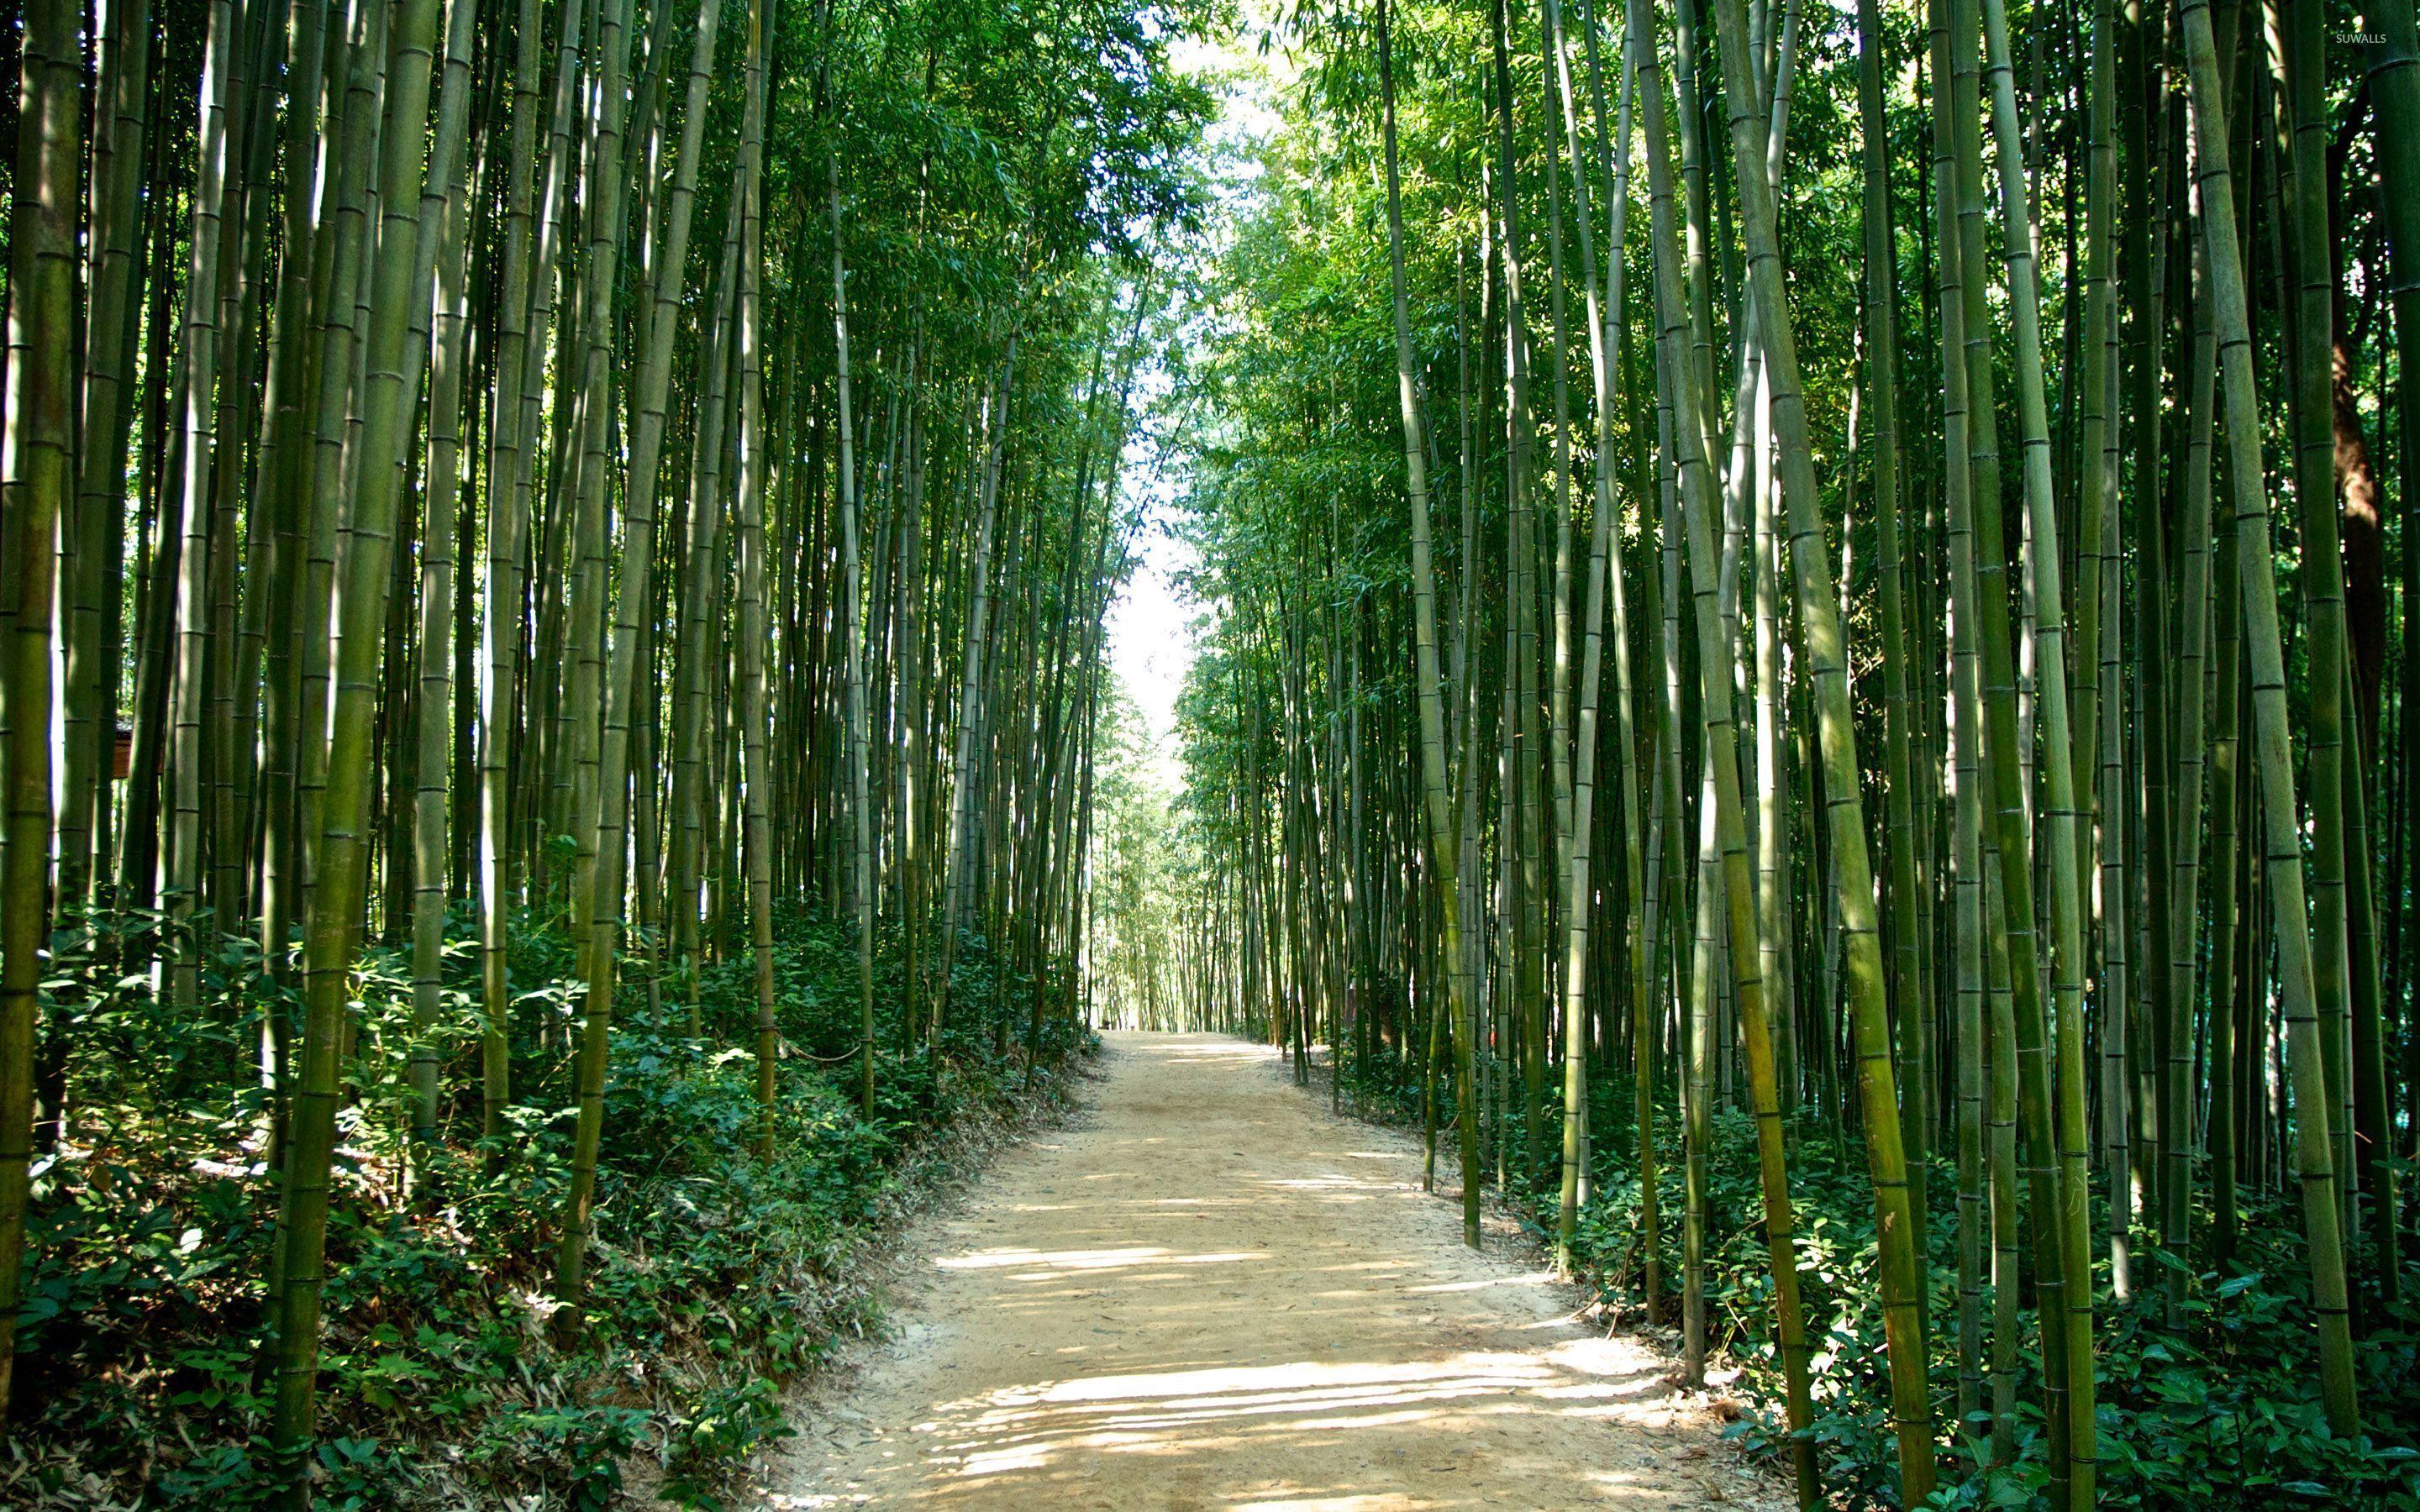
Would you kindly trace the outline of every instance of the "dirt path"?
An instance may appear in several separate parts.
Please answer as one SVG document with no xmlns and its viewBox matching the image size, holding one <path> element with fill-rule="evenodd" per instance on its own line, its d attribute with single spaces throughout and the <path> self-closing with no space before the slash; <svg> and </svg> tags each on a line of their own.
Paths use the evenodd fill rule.
<svg viewBox="0 0 2420 1512">
<path fill-rule="evenodd" d="M 1717 1439 L 1712 1414 L 1673 1401 L 1653 1351 L 1567 1319 L 1575 1295 L 1498 1253 L 1477 1256 L 1459 1243 L 1459 1206 L 1420 1193 L 1416 1142 L 1338 1119 L 1283 1080 L 1269 1050 L 1212 1036 L 1110 1035 L 1107 1077 L 1086 1119 L 1004 1156 L 957 1212 L 933 1223 L 892 1301 L 895 1333 L 833 1390 L 775 1464 L 764 1504 L 786 1509 L 874 1505 L 1067 1509 L 1354 1509 L 1787 1506 Z"/>
</svg>

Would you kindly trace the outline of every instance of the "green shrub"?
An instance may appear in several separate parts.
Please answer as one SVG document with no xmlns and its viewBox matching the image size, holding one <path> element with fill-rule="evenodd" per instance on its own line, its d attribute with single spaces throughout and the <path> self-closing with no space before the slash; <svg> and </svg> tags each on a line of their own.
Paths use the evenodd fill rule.
<svg viewBox="0 0 2420 1512">
<path fill-rule="evenodd" d="M 313 1474 L 319 1504 L 333 1508 L 494 1504 L 603 1507 L 638 1455 L 659 1463 L 667 1500 L 707 1507 L 750 1454 L 783 1433 L 779 1384 L 877 1319 L 845 1262 L 940 1130 L 1011 1110 L 1030 1077 L 1021 1053 L 1035 983 L 1007 980 L 978 934 L 961 938 L 943 1060 L 883 1050 L 875 1119 L 856 1106 L 860 1024 L 854 937 L 842 923 L 802 911 L 777 916 L 778 1063 L 773 1157 L 759 1161 L 753 977 L 744 957 L 709 965 L 697 983 L 702 1035 L 691 1039 L 684 985 L 667 980 L 654 1012 L 634 956 L 613 1036 L 588 1283 L 576 1338 L 550 1323 L 554 1225 L 568 1178 L 571 1040 L 581 1011 L 567 939 L 546 920 L 520 919 L 511 936 L 515 1105 L 498 1136 L 481 1140 L 474 921 L 452 919 L 438 1045 L 442 1060 L 440 1149 L 410 1149 L 408 956 L 374 948 L 365 961 L 349 1103 L 340 1119 Z M 38 1164 L 19 1346 L 17 1458 L 0 1468 L 0 1502 L 69 1506 L 264 1505 L 280 1479 L 265 1437 L 270 1378 L 261 1348 L 278 1194 L 266 1163 L 267 1101 L 250 1066 L 262 1027 L 297 1008 L 240 950 L 211 964 L 201 1033 L 174 1032 L 144 973 L 101 968 L 160 937 L 165 920 L 146 915 L 102 933 L 64 930 L 51 1006 L 75 1035 L 68 1134 L 58 1156 Z M 877 1043 L 908 1043 L 899 940 L 878 950 Z M 1053 1064 L 1086 1038 L 1051 1013 L 1036 1086 L 1055 1097 Z"/>
<path fill-rule="evenodd" d="M 2224 1273 L 2191 1273 L 2178 1327 L 2165 1326 L 2155 1302 L 2111 1304 L 2105 1247 L 2096 1252 L 2099 1505 L 2151 1509 L 2291 1507 L 2420 1508 L 2420 1310 L 2381 1311 L 2372 1292 L 2358 1340 L 2366 1434 L 2351 1442 L 2330 1434 L 2318 1397 L 2317 1337 L 2295 1206 L 2275 1193 L 2245 1190 L 2238 1256 Z M 1790 1174 L 1806 1325 L 1815 1348 L 1811 1429 L 1827 1494 L 1844 1507 L 1896 1506 L 1897 1448 L 1890 1426 L 1870 1180 L 1861 1142 L 1806 1119 L 1790 1132 Z M 1717 1108 L 1707 1166 L 1707 1301 L 1709 1336 L 1739 1366 L 1749 1411 L 1728 1432 L 1751 1454 L 1781 1461 L 1787 1449 L 1753 1121 L 1743 1109 Z M 1593 1195 L 1580 1214 L 1575 1257 L 1593 1287 L 1635 1319 L 1644 1301 L 1633 1081 L 1601 1067 L 1590 1079 Z M 1945 1455 L 1946 1485 L 1928 1504 L 1947 1509 L 2047 1506 L 2049 1472 L 2035 1315 L 2021 1307 L 2014 1464 L 1980 1469 L 1962 1446 Z M 1929 1166 L 1930 1382 L 1945 1444 L 1958 1435 L 1957 1244 L 1954 1161 L 1935 1158 Z M 1683 1193 L 1677 1105 L 1657 1103 L 1663 1317 L 1678 1319 Z M 1421 1112 L 1418 1065 L 1389 1056 L 1346 1061 L 1346 1094 L 1366 1117 L 1417 1127 Z M 1532 1184 L 1516 1158 L 1507 1162 L 1508 1198 L 1542 1242 L 1555 1232 L 1559 1204 L 1559 1169 Z M 2135 1236 L 2137 1297 L 2159 1267 L 2181 1263 Z M 1441 1161 L 1453 1158 L 1451 1083 L 1439 1080 Z M 2104 1247 L 2109 1214 L 2096 1183 L 2093 1233 Z M 2420 1265 L 2407 1250 L 2404 1295 L 2420 1297 Z M 2211 1213 L 2199 1211 L 2193 1231 L 2208 1234 Z M 1987 1275 L 1982 1312 L 1988 1331 L 1992 1305 Z M 1505 1133 L 1518 1140 L 1517 1108 Z"/>
</svg>

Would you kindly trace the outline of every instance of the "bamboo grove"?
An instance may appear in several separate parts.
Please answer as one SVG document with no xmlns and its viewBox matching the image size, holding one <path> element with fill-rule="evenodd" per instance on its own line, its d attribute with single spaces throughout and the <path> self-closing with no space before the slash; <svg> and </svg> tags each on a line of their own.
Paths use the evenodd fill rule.
<svg viewBox="0 0 2420 1512">
<path fill-rule="evenodd" d="M 1332 1057 L 1337 1095 L 1397 1108 L 1458 1148 L 1469 1242 L 1492 1180 L 1633 1319 L 1677 1316 L 1690 1381 L 1728 1346 L 1772 1408 L 1758 1438 L 1792 1467 L 1801 1502 L 1979 1504 L 2412 1504 L 2414 1059 L 2420 655 L 2412 482 L 2420 413 L 2397 350 L 2420 325 L 2420 61 L 2403 0 L 2011 5 L 2006 0 L 1370 0 L 1286 8 L 1282 116 L 1206 273 L 1202 336 L 1176 393 L 1203 647 L 1184 696 L 1184 841 L 1158 863 L 1176 937 L 1123 989 L 1160 1022 L 1229 1027 Z"/>
<path fill-rule="evenodd" d="M 79 1319 L 55 1304 L 99 1258 L 42 1244 L 105 1193 L 130 1106 L 216 1105 L 239 1244 L 221 1342 L 254 1359 L 262 1419 L 295 1505 L 308 1491 L 321 1343 L 360 1248 L 331 1244 L 331 1209 L 438 1211 L 520 1179 L 541 1207 L 516 1242 L 566 1345 L 582 1333 L 600 1189 L 628 1107 L 626 1031 L 753 1065 L 758 1115 L 725 1134 L 729 1159 L 771 1161 L 799 1131 L 785 1061 L 811 1057 L 876 1121 L 919 1119 L 952 1072 L 943 1046 L 979 1038 L 1032 1065 L 1074 1025 L 1107 604 L 1127 569 L 1133 521 L 1117 483 L 1156 287 L 1149 249 L 1193 212 L 1187 161 L 1208 98 L 1166 62 L 1186 14 L 1081 1 L 1026 7 L 696 0 L 28 0 L 9 145 L 6 504 L 6 942 L 0 1024 L 0 1403 L 27 1422 L 70 1390 Z M 775 934 L 800 909 L 830 918 L 853 961 L 833 1036 L 807 1038 Z M 146 1089 L 121 1055 L 135 1031 L 178 1049 L 171 1077 Z M 1021 1024 L 989 995 L 1016 982 Z"/>
</svg>

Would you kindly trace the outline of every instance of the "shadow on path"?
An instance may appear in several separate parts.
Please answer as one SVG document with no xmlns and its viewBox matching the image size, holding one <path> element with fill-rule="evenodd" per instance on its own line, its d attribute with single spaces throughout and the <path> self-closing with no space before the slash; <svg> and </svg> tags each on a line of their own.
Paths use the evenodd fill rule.
<svg viewBox="0 0 2420 1512">
<path fill-rule="evenodd" d="M 1418 1148 L 1393 1133 L 1338 1120 L 1276 1073 L 1274 1051 L 1217 1036 L 1109 1035 L 1110 1062 L 1087 1124 L 1004 1156 L 955 1216 L 937 1225 L 894 1314 L 897 1326 L 838 1406 L 813 1418 L 779 1462 L 764 1504 L 787 1508 L 887 1505 L 1004 1508 L 1521 1508 L 1788 1505 L 1715 1443 L 1714 1422 L 1670 1400 L 1663 1360 L 1631 1338 L 1606 1339 L 1567 1319 L 1575 1296 L 1543 1273 L 1460 1244 L 1458 1208 L 1419 1193 Z"/>
</svg>

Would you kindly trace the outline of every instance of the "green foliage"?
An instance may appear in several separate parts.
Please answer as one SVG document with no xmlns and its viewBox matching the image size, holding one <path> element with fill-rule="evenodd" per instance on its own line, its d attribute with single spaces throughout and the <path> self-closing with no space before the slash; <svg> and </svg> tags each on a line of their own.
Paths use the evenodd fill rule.
<svg viewBox="0 0 2420 1512">
<path fill-rule="evenodd" d="M 1344 1092 L 1350 1105 L 1363 1116 L 1384 1123 L 1416 1126 L 1421 1121 L 1423 1090 L 1419 1060 L 1383 1049 L 1378 1055 L 1347 1055 L 1343 1068 Z M 1441 1067 L 1437 1094 L 1441 1101 L 1440 1120 L 1450 1124 L 1451 1086 Z"/>
<path fill-rule="evenodd" d="M 2369 1432 L 2351 1442 L 2330 1433 L 2318 1394 L 2318 1348 L 2297 1219 L 2274 1194 L 2248 1194 L 2237 1263 L 2190 1279 L 2180 1329 L 2164 1326 L 2155 1302 L 2111 1306 L 2102 1268 L 2097 1360 L 2102 1506 L 2140 1508 L 2420 1508 L 2420 1313 L 2406 1305 L 2366 1335 L 2359 1356 Z M 1802 1124 L 1791 1138 L 1798 1263 L 1814 1364 L 1812 1427 L 1826 1489 L 1838 1505 L 1896 1506 L 1897 1452 L 1889 1417 L 1870 1180 L 1857 1138 Z M 1781 1461 L 1787 1445 L 1752 1119 L 1743 1109 L 1716 1109 L 1707 1167 L 1708 1335 L 1729 1356 L 1754 1408 L 1728 1431 L 1749 1452 Z M 1591 1201 L 1581 1211 L 1575 1261 L 1600 1297 L 1635 1322 L 1644 1303 L 1630 1079 L 1618 1070 L 1591 1077 L 1590 1116 L 1597 1158 Z M 2041 1426 L 2039 1332 L 2030 1307 L 2021 1309 L 2016 1463 L 1985 1468 L 1962 1445 L 1946 1453 L 1951 1481 L 1924 1504 L 1935 1508 L 2031 1508 L 2048 1505 L 2048 1443 Z M 1941 1423 L 1953 1424 L 1958 1376 L 1955 1164 L 1935 1160 L 1930 1183 L 1931 1380 Z M 1417 1125 L 1420 1113 L 1418 1065 L 1388 1055 L 1347 1065 L 1345 1090 L 1361 1115 L 1382 1122 Z M 1683 1170 L 1673 1147 L 1658 1170 L 1666 1320 L 1678 1318 Z M 1512 1163 L 1508 1198 L 1540 1242 L 1551 1239 L 1559 1194 L 1553 1181 L 1530 1188 Z M 1658 1100 L 1659 1129 L 1680 1127 L 1678 1106 Z M 2180 1262 L 2145 1243 L 2136 1252 L 2160 1266 Z M 2096 1195 L 2096 1232 L 2105 1232 L 2106 1213 Z M 1987 1276 L 1981 1309 L 1988 1329 L 1992 1300 Z"/>
<path fill-rule="evenodd" d="M 705 1035 L 690 1039 L 678 982 L 662 982 L 659 1012 L 636 990 L 614 1033 L 591 1274 L 575 1343 L 565 1343 L 546 1262 L 570 1158 L 567 1049 L 581 1009 L 567 941 L 549 920 L 524 918 L 512 936 L 515 1062 L 530 1073 L 502 1135 L 478 1139 L 474 950 L 467 914 L 453 921 L 439 1044 L 448 1091 L 439 1149 L 413 1151 L 401 1050 L 411 1032 L 408 951 L 372 949 L 362 974 L 350 1102 L 342 1115 L 319 1381 L 322 1432 L 312 1467 L 318 1504 L 332 1508 L 502 1504 L 585 1509 L 609 1504 L 636 1458 L 656 1461 L 665 1500 L 708 1507 L 751 1454 L 784 1433 L 778 1385 L 879 1319 L 847 1263 L 853 1246 L 935 1160 L 935 1135 L 957 1120 L 1011 1111 L 1028 1079 L 1020 1046 L 1032 995 L 1062 984 L 1006 981 L 980 935 L 961 941 L 946 1048 L 946 1094 L 928 1057 L 886 1058 L 876 1119 L 861 1119 L 851 1097 L 857 1031 L 854 942 L 843 923 L 799 910 L 777 918 L 776 978 L 785 1054 L 778 1063 L 775 1158 L 758 1162 L 752 969 L 744 956 L 710 965 L 698 983 Z M 266 1436 L 269 1381 L 259 1350 L 278 1183 L 269 1163 L 270 1100 L 244 1073 L 267 1015 L 291 1011 L 289 996 L 241 959 L 222 963 L 201 1026 L 175 1034 L 134 955 L 165 923 L 146 916 L 108 939 L 64 929 L 52 1009 L 98 1052 L 74 1060 L 65 1139 L 37 1168 L 20 1350 L 19 1458 L 0 1472 L 0 1501 L 56 1506 L 268 1505 L 281 1482 Z M 899 940 L 884 939 L 878 960 L 882 1044 L 906 1043 Z M 1062 1023 L 1041 1047 L 1047 1067 L 1080 1046 Z"/>
<path fill-rule="evenodd" d="M 1094 767 L 1094 830 L 1091 840 L 1093 932 L 1088 952 L 1099 1022 L 1151 1030 L 1192 1026 L 1183 1013 L 1191 997 L 1180 933 L 1201 865 L 1187 834 L 1176 826 L 1150 731 L 1121 678 L 1111 672 L 1104 691 Z"/>
<path fill-rule="evenodd" d="M 2364 1338 L 2361 1350 L 2369 1434 L 2351 1442 L 2330 1434 L 2318 1396 L 2317 1337 L 2295 1215 L 2269 1194 L 2248 1204 L 2238 1264 L 2191 1279 L 2180 1329 L 2162 1324 L 2155 1301 L 2112 1306 L 2102 1271 L 2097 1354 L 2102 1506 L 2148 1508 L 2314 1505 L 2420 1508 L 2420 1317 L 2408 1308 Z M 1807 1125 L 1793 1133 L 1792 1181 L 1808 1331 L 1815 1348 L 1814 1426 L 1826 1489 L 1852 1505 L 1894 1505 L 1897 1475 L 1880 1308 L 1872 1281 L 1876 1245 L 1870 1182 L 1861 1144 Z M 1780 1362 L 1775 1349 L 1752 1124 L 1744 1111 L 1720 1109 L 1708 1159 L 1708 1334 L 1728 1349 L 1759 1409 L 1730 1430 L 1754 1452 L 1780 1455 Z M 1578 1255 L 1605 1296 L 1638 1304 L 1637 1171 L 1627 1159 L 1629 1083 L 1607 1075 L 1591 1091 L 1600 1161 L 1595 1197 L 1583 1215 Z M 2040 1417 L 2039 1333 L 2030 1307 L 2021 1310 L 2017 1463 L 1978 1472 L 1963 1450 L 1951 1451 L 1957 1475 L 1926 1504 L 1940 1507 L 2028 1507 L 2047 1504 L 2048 1446 Z M 1936 1160 L 1930 1181 L 1931 1380 L 1942 1423 L 1952 1423 L 1958 1377 L 1955 1165 Z M 1674 1159 L 1662 1170 L 1659 1196 L 1667 1216 L 1682 1211 L 1682 1171 Z M 1679 1277 L 1678 1225 L 1667 1219 L 1663 1275 Z M 1553 1193 L 1522 1197 L 1542 1232 L 1553 1217 Z M 2180 1262 L 2146 1245 L 2156 1265 Z M 2096 1201 L 2096 1232 L 2105 1231 L 2106 1213 Z"/>
</svg>

